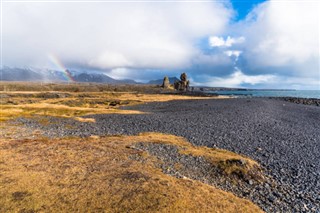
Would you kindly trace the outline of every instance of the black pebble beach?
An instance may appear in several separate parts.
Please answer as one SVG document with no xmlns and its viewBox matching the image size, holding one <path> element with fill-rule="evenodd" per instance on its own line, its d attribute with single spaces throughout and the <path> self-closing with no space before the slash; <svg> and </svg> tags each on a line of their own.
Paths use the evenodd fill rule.
<svg viewBox="0 0 320 213">
<path fill-rule="evenodd" d="M 113 114 L 85 116 L 97 119 L 95 123 L 83 123 L 70 119 L 50 118 L 52 124 L 43 126 L 35 120 L 23 118 L 17 120 L 30 127 L 41 128 L 50 137 L 105 135 L 123 134 L 128 135 L 144 132 L 156 132 L 167 133 L 182 136 L 195 145 L 221 148 L 248 156 L 261 164 L 269 176 L 275 181 L 276 185 L 272 187 L 268 182 L 264 185 L 248 186 L 249 191 L 243 194 L 227 187 L 217 186 L 233 192 L 239 196 L 248 198 L 257 204 L 264 210 L 268 212 L 320 212 L 320 107 L 315 105 L 298 104 L 281 99 L 259 98 L 241 98 L 237 99 L 224 99 L 202 100 L 174 101 L 159 103 L 150 103 L 126 108 L 146 112 L 146 114 L 132 115 L 119 115 Z M 65 128 L 70 125 L 75 128 Z"/>
</svg>

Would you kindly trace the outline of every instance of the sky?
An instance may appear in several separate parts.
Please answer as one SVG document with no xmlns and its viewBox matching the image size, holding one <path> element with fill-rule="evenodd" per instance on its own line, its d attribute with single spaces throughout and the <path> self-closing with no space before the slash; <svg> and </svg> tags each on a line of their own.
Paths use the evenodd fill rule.
<svg viewBox="0 0 320 213">
<path fill-rule="evenodd" d="M 318 0 L 265 0 L 173 1 L 168 0 L 160 1 L 155 0 L 143 1 L 72 1 L 36 0 L 28 1 L 2 0 L 1 26 L 2 46 L 2 65 L 13 67 L 33 67 L 45 69 L 63 69 L 102 72 L 116 79 L 132 79 L 143 82 L 168 76 L 179 76 L 183 72 L 187 73 L 192 85 L 200 85 L 218 87 L 265 88 L 280 89 L 320 89 L 319 26 L 320 4 Z"/>
</svg>

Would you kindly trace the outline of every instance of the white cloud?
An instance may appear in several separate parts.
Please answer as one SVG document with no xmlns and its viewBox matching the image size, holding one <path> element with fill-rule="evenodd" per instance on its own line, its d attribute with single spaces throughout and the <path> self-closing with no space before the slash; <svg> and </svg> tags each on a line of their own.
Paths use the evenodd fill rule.
<svg viewBox="0 0 320 213">
<path fill-rule="evenodd" d="M 320 90 L 320 81 L 319 83 L 320 77 L 320 73 L 318 78 L 308 77 L 294 77 L 282 76 L 278 76 L 275 81 L 269 82 L 269 88 L 274 88 L 285 89 L 287 88 L 301 90 L 316 90 L 314 89 Z"/>
<path fill-rule="evenodd" d="M 201 79 L 213 86 L 238 86 L 242 84 L 281 86 L 291 88 L 293 84 L 300 87 L 320 89 L 319 48 L 319 2 L 294 0 L 288 1 L 269 0 L 259 5 L 247 16 L 246 20 L 236 23 L 230 24 L 231 17 L 233 12 L 220 1 L 204 2 L 182 2 L 88 3 L 3 3 L 3 59 L 4 65 L 15 66 L 32 66 L 39 67 L 52 65 L 47 56 L 50 52 L 68 66 L 77 65 L 85 69 L 102 69 L 115 78 L 151 79 L 171 71 L 190 70 L 190 77 Z M 207 49 L 196 45 L 202 38 L 207 38 L 210 35 Z M 238 66 L 242 71 L 238 70 L 234 71 L 234 66 Z"/>
<path fill-rule="evenodd" d="M 89 65 L 93 67 L 107 68 L 114 67 L 122 67 L 129 66 L 133 64 L 132 62 L 128 61 L 126 57 L 120 53 L 114 52 L 104 52 L 96 58 L 92 59 L 93 60 L 89 61 Z"/>
<path fill-rule="evenodd" d="M 233 56 L 239 57 L 242 52 L 243 51 L 235 50 L 230 50 L 223 52 L 230 57 Z"/>
<path fill-rule="evenodd" d="M 130 74 L 131 71 L 132 73 L 132 71 L 126 68 L 115 68 L 117 69 L 113 69 L 109 71 L 107 75 L 113 78 L 118 80 L 127 79 Z"/>
<path fill-rule="evenodd" d="M 239 88 L 246 87 L 246 88 L 250 87 L 249 85 L 253 86 L 253 88 L 270 89 L 285 89 L 308 90 L 315 90 L 315 89 L 319 90 L 320 88 L 319 80 L 314 78 L 306 77 L 293 77 L 273 75 L 245 75 L 242 71 L 236 70 L 233 74 L 223 77 L 219 77 L 205 76 L 206 81 L 196 82 L 191 80 L 192 85 L 199 86 L 205 85 L 215 87 L 226 87 Z M 242 85 L 245 84 L 245 86 Z"/>
<path fill-rule="evenodd" d="M 218 47 L 225 46 L 225 42 L 223 38 L 221 37 L 213 36 L 209 38 L 209 42 L 210 46 L 214 47 Z"/>
<path fill-rule="evenodd" d="M 213 36 L 209 37 L 209 43 L 211 47 L 230 47 L 234 45 L 235 44 L 240 44 L 245 42 L 245 37 L 232 37 L 228 36 L 225 40 L 223 37 L 222 37 Z"/>
<path fill-rule="evenodd" d="M 43 66 L 50 65 L 46 56 L 50 53 L 55 55 L 67 64 L 81 64 L 81 66 L 102 69 L 112 69 L 120 67 L 139 68 L 166 68 L 170 69 L 190 66 L 190 61 L 199 51 L 195 44 L 196 40 L 210 34 L 218 34 L 222 32 L 227 24 L 232 13 L 230 9 L 226 8 L 222 2 L 158 2 L 112 3 L 3 3 L 3 58 L 6 65 L 16 66 L 23 65 Z"/>
<path fill-rule="evenodd" d="M 262 84 L 273 80 L 277 77 L 273 75 L 254 75 L 250 76 L 243 73 L 240 69 L 236 68 L 235 67 L 235 71 L 231 75 L 223 77 L 212 77 L 208 76 L 206 77 L 207 81 L 202 84 L 204 84 L 208 86 L 217 87 L 242 87 L 242 84 L 248 84 L 253 85 Z"/>
<path fill-rule="evenodd" d="M 224 51 L 224 52 L 227 56 L 232 57 L 234 56 L 235 58 L 235 63 L 238 61 L 239 57 L 242 53 L 242 51 L 236 50 L 227 50 L 229 51 Z"/>
<path fill-rule="evenodd" d="M 233 61 L 225 54 L 215 53 L 217 54 L 214 54 L 209 55 L 201 54 L 198 55 L 193 59 L 193 63 L 197 65 L 206 65 L 214 67 L 215 66 L 221 66 L 233 64 Z"/>
<path fill-rule="evenodd" d="M 229 36 L 228 36 L 225 42 L 225 45 L 228 47 L 230 47 L 234 44 L 239 44 L 245 42 L 245 38 L 243 37 L 233 38 Z"/>
<path fill-rule="evenodd" d="M 259 70 L 264 67 L 283 67 L 282 72 L 288 72 L 288 66 L 292 75 L 311 76 L 318 76 L 319 70 L 319 2 L 315 1 L 280 1 L 272 0 L 261 4 L 252 11 L 247 17 L 245 21 L 241 23 L 238 30 L 242 32 L 248 41 L 243 54 L 249 65 L 253 69 Z"/>
</svg>

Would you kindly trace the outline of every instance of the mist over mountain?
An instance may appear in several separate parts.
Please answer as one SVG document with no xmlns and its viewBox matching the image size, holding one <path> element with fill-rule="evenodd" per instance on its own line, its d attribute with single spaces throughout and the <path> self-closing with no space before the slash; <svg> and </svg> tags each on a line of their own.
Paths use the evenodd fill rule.
<svg viewBox="0 0 320 213">
<path fill-rule="evenodd" d="M 42 82 L 71 82 L 69 81 L 78 82 L 93 82 L 97 83 L 120 84 L 137 84 L 137 82 L 133 80 L 129 79 L 125 79 L 121 80 L 114 79 L 102 73 L 85 72 L 79 71 L 75 71 L 73 70 L 64 72 L 55 70 L 44 69 L 30 68 L 17 68 L 5 67 L 1 70 L 1 81 L 19 81 Z"/>
<path fill-rule="evenodd" d="M 79 82 L 93 82 L 100 83 L 117 84 L 137 84 L 137 82 L 133 80 L 129 79 L 119 80 L 114 79 L 104 74 L 96 73 L 78 73 L 80 74 L 75 74 L 73 78 L 74 78 L 74 81 Z"/>
<path fill-rule="evenodd" d="M 1 71 L 1 80 L 4 81 L 41 81 L 45 80 L 43 78 L 44 76 L 39 73 L 29 69 L 15 68 L 4 67 Z"/>
</svg>

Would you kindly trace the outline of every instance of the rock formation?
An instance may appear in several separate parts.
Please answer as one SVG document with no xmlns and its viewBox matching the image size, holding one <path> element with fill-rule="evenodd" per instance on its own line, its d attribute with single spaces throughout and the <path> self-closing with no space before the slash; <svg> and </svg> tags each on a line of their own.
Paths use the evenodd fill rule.
<svg viewBox="0 0 320 213">
<path fill-rule="evenodd" d="M 187 80 L 187 75 L 186 73 L 182 73 L 180 77 L 180 81 L 176 81 L 174 84 L 174 88 L 179 91 L 188 91 L 189 87 L 189 80 Z"/>
<path fill-rule="evenodd" d="M 169 79 L 166 75 L 163 80 L 163 82 L 162 87 L 165 88 L 169 88 L 170 84 L 170 83 Z"/>
</svg>

